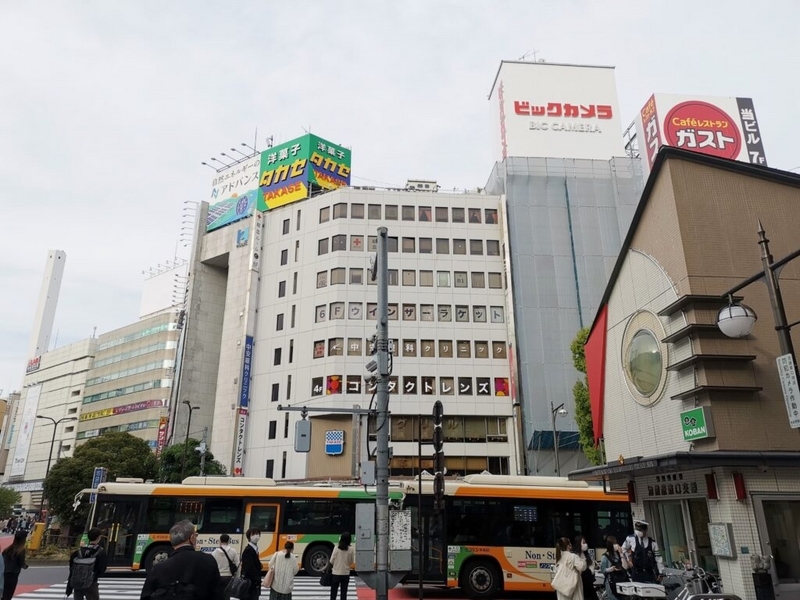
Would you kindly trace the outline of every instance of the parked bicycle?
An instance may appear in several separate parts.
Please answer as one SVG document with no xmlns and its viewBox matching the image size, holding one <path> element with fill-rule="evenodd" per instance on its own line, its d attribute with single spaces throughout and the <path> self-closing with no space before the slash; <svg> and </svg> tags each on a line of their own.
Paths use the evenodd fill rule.
<svg viewBox="0 0 800 600">
<path fill-rule="evenodd" d="M 718 577 L 697 566 L 682 569 L 665 569 L 665 575 L 662 581 L 668 600 L 685 600 L 690 596 L 697 594 L 723 594 L 722 583 Z"/>
</svg>

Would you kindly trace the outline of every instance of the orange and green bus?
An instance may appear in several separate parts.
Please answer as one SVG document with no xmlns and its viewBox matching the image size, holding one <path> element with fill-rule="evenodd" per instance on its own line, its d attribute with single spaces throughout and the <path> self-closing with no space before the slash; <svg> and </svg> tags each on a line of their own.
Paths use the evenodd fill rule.
<svg viewBox="0 0 800 600">
<path fill-rule="evenodd" d="M 250 528 L 260 528 L 259 553 L 265 571 L 268 559 L 290 539 L 295 543 L 295 552 L 300 558 L 301 566 L 309 574 L 319 576 L 342 531 L 355 532 L 356 503 L 375 503 L 375 490 L 356 485 L 337 487 L 324 484 L 278 485 L 271 479 L 219 477 L 189 477 L 181 484 L 129 483 L 102 483 L 94 490 L 84 490 L 84 495 L 95 494 L 86 529 L 97 526 L 103 531 L 111 570 L 146 570 L 167 557 L 171 550 L 168 531 L 176 521 L 188 519 L 197 525 L 198 535 L 197 549 L 210 552 L 218 546 L 220 534 L 228 534 L 234 547 L 241 551 L 247 542 L 245 532 Z M 398 506 L 402 501 L 402 492 L 396 487 L 390 491 L 389 501 Z"/>
<path fill-rule="evenodd" d="M 603 488 L 583 482 L 572 482 L 560 477 L 523 477 L 478 474 L 466 476 L 462 480 L 445 482 L 445 508 L 438 512 L 433 509 L 433 481 L 423 480 L 421 497 L 417 480 L 403 483 L 404 507 L 412 510 L 412 572 L 405 578 L 405 584 L 419 582 L 420 548 L 422 552 L 422 581 L 426 585 L 461 589 L 469 597 L 482 599 L 496 597 L 503 592 L 552 592 L 550 583 L 555 562 L 555 543 L 558 538 L 584 534 L 597 561 L 605 550 L 605 536 L 614 535 L 621 543 L 632 530 L 630 507 L 627 495 L 607 493 Z"/>
</svg>

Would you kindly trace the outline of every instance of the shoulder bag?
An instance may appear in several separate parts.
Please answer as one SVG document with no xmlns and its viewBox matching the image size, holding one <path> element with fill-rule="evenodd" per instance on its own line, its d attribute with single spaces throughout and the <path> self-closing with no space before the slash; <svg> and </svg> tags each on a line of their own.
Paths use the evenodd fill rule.
<svg viewBox="0 0 800 600">
<path fill-rule="evenodd" d="M 247 579 L 243 579 L 240 574 L 236 574 L 237 568 L 225 550 L 220 547 L 228 562 L 232 577 L 225 589 L 225 598 L 246 598 L 251 586 L 251 582 Z"/>
<path fill-rule="evenodd" d="M 568 557 L 563 562 L 559 563 L 556 568 L 556 572 L 551 584 L 554 590 L 563 596 L 571 596 L 577 587 L 580 580 L 577 572 L 573 567 Z"/>
</svg>

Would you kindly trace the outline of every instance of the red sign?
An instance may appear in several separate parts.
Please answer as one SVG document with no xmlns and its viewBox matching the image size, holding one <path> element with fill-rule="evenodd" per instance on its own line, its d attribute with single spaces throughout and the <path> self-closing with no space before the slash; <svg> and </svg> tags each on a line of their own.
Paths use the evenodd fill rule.
<svg viewBox="0 0 800 600">
<path fill-rule="evenodd" d="M 540 116 L 574 118 L 589 119 L 593 118 L 602 119 L 611 119 L 613 115 L 612 105 L 586 105 L 550 102 L 545 105 L 535 105 L 531 106 L 529 102 L 523 101 L 514 101 L 514 107 L 516 115 Z"/>
<path fill-rule="evenodd" d="M 26 370 L 26 374 L 31 373 L 37 371 L 40 367 L 41 356 L 37 356 L 37 357 L 30 359 L 27 364 Z"/>
<path fill-rule="evenodd" d="M 664 122 L 664 135 L 667 145 L 697 151 L 702 153 L 729 159 L 737 159 L 741 149 L 742 139 L 739 129 L 733 119 L 724 111 L 718 107 L 706 102 L 693 100 L 678 104 L 671 109 Z"/>
<path fill-rule="evenodd" d="M 159 423 L 156 450 L 155 452 L 156 456 L 159 456 L 163 448 L 166 443 L 167 433 L 168 417 L 161 417 Z"/>
</svg>

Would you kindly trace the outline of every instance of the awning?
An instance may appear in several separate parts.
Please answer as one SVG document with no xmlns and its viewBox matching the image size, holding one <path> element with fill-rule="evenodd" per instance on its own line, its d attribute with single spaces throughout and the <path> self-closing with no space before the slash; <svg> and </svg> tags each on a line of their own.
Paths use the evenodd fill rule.
<svg viewBox="0 0 800 600">
<path fill-rule="evenodd" d="M 591 467 L 570 472 L 568 476 L 570 480 L 596 481 L 601 480 L 627 479 L 639 476 L 695 470 L 719 467 L 759 468 L 768 467 L 800 468 L 800 452 L 716 451 L 711 452 L 679 452 L 649 457 L 633 457 L 610 462 L 605 465 Z"/>
</svg>

